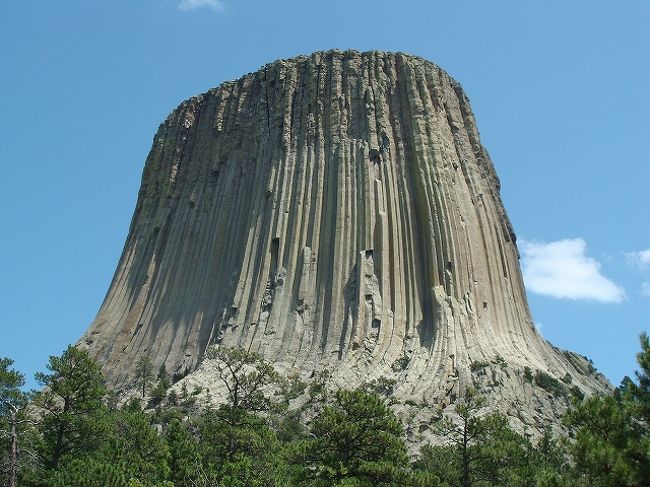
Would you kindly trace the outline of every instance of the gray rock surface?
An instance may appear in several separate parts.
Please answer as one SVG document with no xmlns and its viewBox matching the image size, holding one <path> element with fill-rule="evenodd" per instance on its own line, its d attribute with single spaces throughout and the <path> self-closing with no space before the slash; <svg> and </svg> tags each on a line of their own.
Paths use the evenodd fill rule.
<svg viewBox="0 0 650 487">
<path fill-rule="evenodd" d="M 334 386 L 351 386 L 383 376 L 397 379 L 395 394 L 411 412 L 416 422 L 425 402 L 449 404 L 468 386 L 494 392 L 494 401 L 529 426 L 558 414 L 547 392 L 524 380 L 524 366 L 560 379 L 570 374 L 573 385 L 587 393 L 609 388 L 606 380 L 592 373 L 582 356 L 557 350 L 536 332 L 527 304 L 519 264 L 515 236 L 499 196 L 499 180 L 479 136 L 469 102 L 460 85 L 437 66 L 420 58 L 400 53 L 333 51 L 279 61 L 184 102 L 160 125 L 145 165 L 140 192 L 124 251 L 102 308 L 81 341 L 99 361 L 113 385 L 129 386 L 137 360 L 144 354 L 182 376 L 195 370 L 210 343 L 259 351 L 282 371 L 308 377 L 314 371 L 329 368 Z M 485 362 L 491 364 L 474 372 L 469 365 Z"/>
</svg>

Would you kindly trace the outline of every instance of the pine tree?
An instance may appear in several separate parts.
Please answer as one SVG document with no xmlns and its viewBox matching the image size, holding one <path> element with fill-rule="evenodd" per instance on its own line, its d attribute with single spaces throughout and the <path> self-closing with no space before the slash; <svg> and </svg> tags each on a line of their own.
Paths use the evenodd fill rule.
<svg viewBox="0 0 650 487">
<path fill-rule="evenodd" d="M 63 456 L 69 453 L 91 450 L 101 422 L 93 421 L 93 416 L 102 413 L 104 408 L 102 401 L 107 391 L 98 364 L 91 359 L 85 351 L 69 346 L 60 357 L 52 356 L 47 367 L 50 373 L 39 373 L 35 376 L 44 388 L 36 397 L 35 404 L 40 410 L 41 420 L 40 429 L 44 442 L 41 454 L 46 468 L 57 469 Z"/>
<path fill-rule="evenodd" d="M 138 386 L 141 391 L 141 396 L 144 400 L 147 391 L 150 386 L 154 376 L 153 368 L 153 364 L 149 356 L 142 356 L 138 361 L 136 365 L 136 378 Z"/>
<path fill-rule="evenodd" d="M 585 485 L 602 487 L 638 487 L 650 485 L 650 341 L 644 332 L 640 338 L 642 351 L 636 356 L 640 369 L 636 373 L 637 383 L 626 377 L 614 395 L 595 395 L 575 404 L 565 417 L 566 424 L 574 429 L 574 438 L 569 447 L 575 467 L 574 472 L 574 483 L 581 482 Z"/>
<path fill-rule="evenodd" d="M 303 443 L 304 476 L 327 484 L 341 482 L 359 482 L 365 485 L 388 485 L 400 477 L 407 465 L 408 461 L 401 423 L 391 410 L 386 406 L 378 395 L 361 390 L 341 390 L 336 393 L 333 404 L 326 406 L 310 425 L 310 433 L 314 438 Z"/>
<path fill-rule="evenodd" d="M 200 462 L 199 447 L 195 439 L 182 422 L 178 419 L 173 418 L 170 423 L 166 433 L 165 438 L 170 454 L 169 466 L 170 468 L 170 479 L 176 485 L 183 485 L 199 478 Z"/>
<path fill-rule="evenodd" d="M 151 391 L 150 406 L 159 406 L 164 400 L 171 385 L 171 381 L 167 372 L 164 364 L 162 364 L 159 369 L 156 377 L 157 381 L 155 385 Z"/>
<path fill-rule="evenodd" d="M 105 463 L 120 466 L 127 479 L 133 478 L 150 483 L 155 483 L 167 480 L 169 473 L 168 463 L 170 458 L 169 450 L 164 440 L 152 425 L 150 417 L 142 410 L 131 409 L 118 411 L 111 414 L 110 420 L 111 430 L 94 456 Z"/>
<path fill-rule="evenodd" d="M 64 456 L 56 470 L 49 470 L 44 483 L 49 487 L 127 487 L 136 481 L 146 487 L 163 485 L 169 475 L 169 452 L 166 444 L 151 424 L 149 415 L 132 404 L 122 410 L 106 411 L 100 416 L 95 414 L 95 419 L 103 422 L 102 434 L 95 437 L 94 448 L 76 452 Z"/>
<path fill-rule="evenodd" d="M 11 367 L 13 360 L 6 358 L 0 358 L 0 439 L 6 440 L 6 483 L 7 487 L 15 487 L 19 468 L 19 454 L 21 447 L 20 441 L 27 426 L 31 424 L 31 419 L 24 413 L 31 395 L 20 390 L 25 384 L 24 375 Z"/>
<path fill-rule="evenodd" d="M 449 485 L 464 487 L 491 485 L 534 485 L 538 467 L 532 444 L 509 427 L 507 418 L 499 413 L 484 414 L 485 400 L 474 391 L 468 391 L 462 400 L 455 405 L 455 416 L 441 418 L 436 427 L 438 433 L 449 442 L 447 446 L 426 446 L 422 448 L 420 458 L 416 464 L 418 468 L 438 477 Z"/>
<path fill-rule="evenodd" d="M 265 361 L 260 354 L 239 349 L 218 347 L 210 349 L 207 355 L 209 359 L 216 360 L 217 373 L 219 378 L 227 390 L 229 403 L 233 408 L 248 411 L 268 411 L 273 405 L 273 400 L 264 389 L 271 385 L 280 386 L 280 377 L 271 364 Z"/>
</svg>

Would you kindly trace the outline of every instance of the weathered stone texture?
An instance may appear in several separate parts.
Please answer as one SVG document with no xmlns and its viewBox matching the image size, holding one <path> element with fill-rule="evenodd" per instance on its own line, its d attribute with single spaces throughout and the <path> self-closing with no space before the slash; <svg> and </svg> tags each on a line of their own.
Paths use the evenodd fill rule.
<svg viewBox="0 0 650 487">
<path fill-rule="evenodd" d="M 396 395 L 416 400 L 453 398 L 461 390 L 480 382 L 469 363 L 504 359 L 514 385 L 524 383 L 519 372 L 525 365 L 561 378 L 569 371 L 575 385 L 588 392 L 607 386 L 583 372 L 584 359 L 555 349 L 535 332 L 526 300 L 513 231 L 499 196 L 499 181 L 480 139 L 469 102 L 460 85 L 433 63 L 401 53 L 330 51 L 277 62 L 183 102 L 159 128 L 145 166 L 135 214 L 117 271 L 102 307 L 82 341 L 100 361 L 113 384 L 127 385 L 139 357 L 147 354 L 174 373 L 194 371 L 210 343 L 257 350 L 283 370 L 308 374 L 326 367 L 333 371 L 336 384 L 351 385 L 384 375 L 398 379 Z"/>
</svg>

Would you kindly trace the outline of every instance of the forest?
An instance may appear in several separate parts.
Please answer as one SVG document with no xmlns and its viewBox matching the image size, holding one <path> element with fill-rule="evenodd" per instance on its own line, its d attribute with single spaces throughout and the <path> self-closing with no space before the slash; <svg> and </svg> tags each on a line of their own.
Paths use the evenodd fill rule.
<svg viewBox="0 0 650 487">
<path fill-rule="evenodd" d="M 391 408 L 391 382 L 379 380 L 356 389 L 332 391 L 326 386 L 327 370 L 309 382 L 283 377 L 258 354 L 219 347 L 208 354 L 220 364 L 217 372 L 227 394 L 220 406 L 207 406 L 199 388 L 176 387 L 164 367 L 156 371 L 148 357 L 139 361 L 135 392 L 126 402 L 106 387 L 99 365 L 84 352 L 70 345 L 61 355 L 50 357 L 46 372 L 37 373 L 40 391 L 25 391 L 25 376 L 14 368 L 11 358 L 0 358 L 0 445 L 2 485 L 10 487 L 115 487 L 412 486 L 443 487 L 532 486 L 549 487 L 650 486 L 650 340 L 642 333 L 635 378 L 626 377 L 611 395 L 575 396 L 562 422 L 567 434 L 557 438 L 547 432 L 535 443 L 513 430 L 504 415 L 490 411 L 480 393 L 470 391 L 456 403 L 453 415 L 442 415 L 430 426 L 445 441 L 438 445 L 426 444 L 415 455 L 407 449 L 403 424 Z M 297 397 L 305 398 L 295 406 Z"/>
</svg>

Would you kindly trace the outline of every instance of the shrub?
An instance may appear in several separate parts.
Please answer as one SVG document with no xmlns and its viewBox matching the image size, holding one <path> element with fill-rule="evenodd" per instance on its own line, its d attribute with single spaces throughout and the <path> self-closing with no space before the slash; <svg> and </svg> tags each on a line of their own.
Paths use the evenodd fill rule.
<svg viewBox="0 0 650 487">
<path fill-rule="evenodd" d="M 490 363 L 486 361 L 472 361 L 470 365 L 470 371 L 475 372 L 484 368 L 490 365 Z"/>
<path fill-rule="evenodd" d="M 524 366 L 524 378 L 527 382 L 532 383 L 534 378 L 532 373 L 532 369 L 530 367 L 526 366 L 525 368 Z"/>
<path fill-rule="evenodd" d="M 497 355 L 494 360 L 493 363 L 497 365 L 499 365 L 504 368 L 508 365 L 506 360 L 502 357 L 499 355 Z"/>
<path fill-rule="evenodd" d="M 537 369 L 534 379 L 535 384 L 545 390 L 551 393 L 555 396 L 560 396 L 566 394 L 566 388 L 559 380 L 544 372 Z"/>
<path fill-rule="evenodd" d="M 405 354 L 399 358 L 392 363 L 391 368 L 394 372 L 398 372 L 402 371 L 406 369 L 410 361 L 410 358 Z"/>
</svg>

